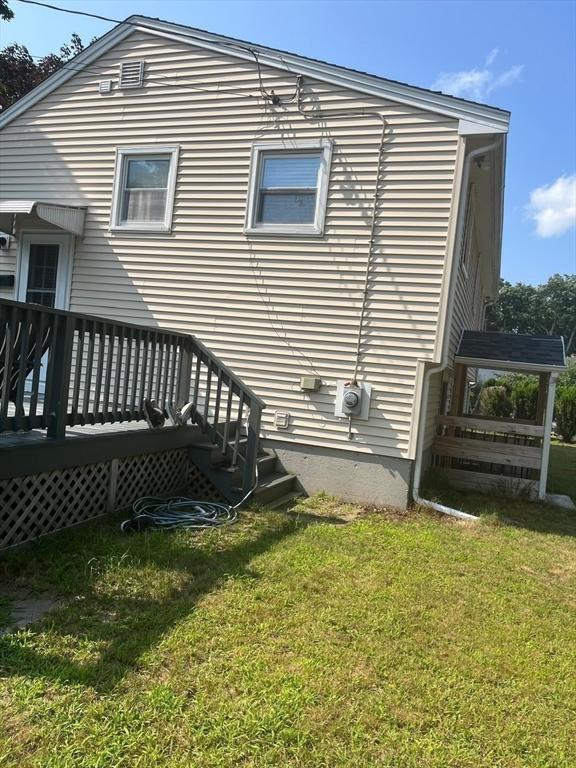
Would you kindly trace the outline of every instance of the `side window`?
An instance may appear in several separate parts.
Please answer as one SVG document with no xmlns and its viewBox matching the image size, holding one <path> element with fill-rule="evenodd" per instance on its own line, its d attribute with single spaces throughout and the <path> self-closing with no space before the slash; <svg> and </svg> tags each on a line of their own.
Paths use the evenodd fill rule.
<svg viewBox="0 0 576 768">
<path fill-rule="evenodd" d="M 257 143 L 253 147 L 245 232 L 252 234 L 300 234 L 323 235 L 331 155 L 331 142 L 322 140 L 281 143 Z"/>
<path fill-rule="evenodd" d="M 172 214 L 177 167 L 178 147 L 156 147 L 152 148 L 118 148 L 111 223 L 111 229 L 116 230 L 141 231 L 170 231 L 172 222 Z"/>
<path fill-rule="evenodd" d="M 467 277 L 469 271 L 473 239 L 474 223 L 474 187 L 470 186 L 467 196 L 464 226 L 461 243 L 460 258 L 460 266 Z"/>
</svg>

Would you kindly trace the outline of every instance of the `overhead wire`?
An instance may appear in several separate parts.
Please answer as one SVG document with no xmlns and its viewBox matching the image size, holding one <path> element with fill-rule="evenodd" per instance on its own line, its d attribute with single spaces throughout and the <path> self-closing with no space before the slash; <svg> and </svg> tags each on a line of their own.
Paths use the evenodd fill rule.
<svg viewBox="0 0 576 768">
<path fill-rule="evenodd" d="M 367 301 L 377 220 L 377 211 L 382 159 L 386 133 L 387 122 L 379 112 L 366 110 L 322 110 L 313 115 L 306 114 L 302 107 L 301 98 L 302 75 L 298 74 L 294 93 L 288 98 L 279 97 L 272 89 L 268 91 L 264 85 L 258 51 L 253 47 L 243 45 L 239 42 L 221 41 L 222 44 L 250 53 L 254 59 L 257 68 L 259 91 L 263 100 L 269 102 L 274 106 L 282 106 L 296 102 L 298 112 L 307 120 L 320 121 L 323 117 L 344 118 L 354 114 L 378 119 L 383 123 L 379 147 L 377 171 L 372 209 L 369 244 L 357 337 L 354 368 L 352 380 L 356 380 L 361 358 L 361 347 L 365 322 Z M 84 16 L 112 23 L 128 25 L 141 28 L 146 26 L 145 20 L 136 22 L 118 19 L 88 12 L 65 8 L 36 0 L 16 0 L 20 2 L 74 15 Z M 240 96 L 244 98 L 257 98 L 256 96 L 238 91 L 231 91 L 219 88 L 207 89 L 188 83 L 179 82 L 174 85 L 199 92 Z M 167 85 L 168 76 L 160 79 L 148 77 L 148 81 Z M 65 66 L 71 71 L 89 71 L 88 67 L 73 68 L 68 62 Z M 204 38 L 187 33 L 187 37 L 206 43 Z M 281 336 L 274 327 L 275 334 L 291 347 L 288 341 Z M 295 348 L 301 355 L 311 362 L 299 349 Z M 260 295 L 258 283 L 255 275 L 258 291 Z"/>
<path fill-rule="evenodd" d="M 263 83 L 258 51 L 253 47 L 236 42 L 228 41 L 220 41 L 220 43 L 229 47 L 239 49 L 249 53 L 254 57 L 257 68 L 260 92 L 263 99 L 270 102 L 276 106 L 293 103 L 296 98 L 296 92 L 288 99 L 284 100 L 272 90 L 268 92 Z M 41 7 L 60 12 L 83 16 L 121 25 L 128 25 L 141 28 L 146 26 L 146 20 L 135 22 L 128 19 L 122 20 L 88 12 L 65 8 L 48 3 L 40 2 L 40 0 L 17 0 L 17 2 Z M 205 43 L 205 39 L 199 36 L 194 36 L 187 32 L 186 36 L 199 41 Z"/>
</svg>

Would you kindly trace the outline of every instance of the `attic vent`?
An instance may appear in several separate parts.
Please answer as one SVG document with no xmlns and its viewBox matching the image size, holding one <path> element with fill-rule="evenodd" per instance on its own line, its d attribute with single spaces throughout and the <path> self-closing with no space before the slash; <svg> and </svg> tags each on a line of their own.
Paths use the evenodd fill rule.
<svg viewBox="0 0 576 768">
<path fill-rule="evenodd" d="M 144 67 L 144 61 L 140 60 L 141 61 L 128 61 L 120 63 L 120 71 L 119 88 L 135 88 L 142 87 L 143 83 Z"/>
</svg>

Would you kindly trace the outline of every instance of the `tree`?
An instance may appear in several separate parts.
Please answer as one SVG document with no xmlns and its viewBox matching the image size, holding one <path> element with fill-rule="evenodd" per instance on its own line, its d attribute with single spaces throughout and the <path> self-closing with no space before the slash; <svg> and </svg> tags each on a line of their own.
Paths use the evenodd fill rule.
<svg viewBox="0 0 576 768">
<path fill-rule="evenodd" d="M 487 329 L 504 332 L 541 335 L 563 335 L 565 342 L 567 355 L 576 351 L 576 276 L 555 274 L 544 285 L 534 286 L 520 282 L 513 285 L 502 280 L 496 302 L 487 308 Z"/>
<path fill-rule="evenodd" d="M 6 47 L 0 52 L 0 107 L 5 109 L 22 97 L 63 66 L 67 61 L 85 49 L 81 39 L 77 34 L 73 34 L 70 43 L 62 46 L 58 54 L 49 54 L 35 62 L 25 45 L 13 44 Z M 6 11 L 11 12 L 6 6 Z"/>
<path fill-rule="evenodd" d="M 7 21 L 11 20 L 14 16 L 13 12 L 9 7 L 6 0 L 0 0 L 0 19 Z"/>
</svg>

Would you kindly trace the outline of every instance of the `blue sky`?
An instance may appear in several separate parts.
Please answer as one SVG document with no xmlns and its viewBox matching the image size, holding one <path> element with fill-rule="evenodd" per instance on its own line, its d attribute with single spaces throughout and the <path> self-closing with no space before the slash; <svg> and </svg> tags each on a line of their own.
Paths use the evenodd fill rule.
<svg viewBox="0 0 576 768">
<path fill-rule="evenodd" d="M 481 0 L 414 1 L 372 0 L 196 0 L 46 0 L 56 5 L 122 19 L 136 13 L 174 21 L 345 65 L 428 88 L 433 87 L 512 110 L 512 121 L 509 139 L 502 275 L 510 281 L 543 282 L 553 273 L 576 273 L 576 2 L 572 0 Z M 56 50 L 75 31 L 86 41 L 109 30 L 111 23 L 61 13 L 9 0 L 16 17 L 1 27 L 0 45 L 21 42 L 36 56 Z"/>
</svg>

